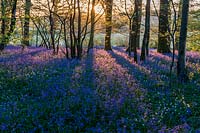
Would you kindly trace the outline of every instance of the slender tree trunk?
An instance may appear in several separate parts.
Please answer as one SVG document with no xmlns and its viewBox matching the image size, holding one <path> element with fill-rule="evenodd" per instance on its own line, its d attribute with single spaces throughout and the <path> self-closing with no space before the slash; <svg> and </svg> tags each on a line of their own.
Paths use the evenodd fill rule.
<svg viewBox="0 0 200 133">
<path fill-rule="evenodd" d="M 129 54 L 130 57 L 131 55 L 132 50 L 133 52 L 132 42 L 131 44 L 132 36 L 132 20 L 133 19 L 129 18 L 129 36 L 128 49 L 127 47 L 126 52 L 130 53 Z"/>
<path fill-rule="evenodd" d="M 135 0 L 135 10 L 134 8 L 135 12 L 134 10 L 134 16 L 132 22 L 131 37 L 131 48 L 133 48 L 134 54 L 134 60 L 137 64 L 137 37 L 138 33 L 137 35 L 138 29 L 138 19 L 137 19 L 139 15 L 139 11 L 138 13 L 139 8 L 139 4 L 138 0 Z"/>
<path fill-rule="evenodd" d="M 36 47 L 38 47 L 38 42 L 39 32 L 37 27 L 35 25 L 36 29 Z"/>
<path fill-rule="evenodd" d="M 89 42 L 88 47 L 88 51 L 87 52 L 89 52 L 89 50 L 93 48 L 94 44 L 94 36 L 95 22 L 95 8 L 94 10 L 95 4 L 95 0 L 92 0 L 92 4 L 91 15 L 91 30 Z"/>
<path fill-rule="evenodd" d="M 66 24 L 66 20 L 64 20 L 63 27 L 64 25 L 63 29 L 64 27 L 63 31 L 64 29 L 64 37 L 65 45 L 66 52 L 66 56 L 67 60 L 69 57 L 68 46 L 67 33 Z"/>
<path fill-rule="evenodd" d="M 188 20 L 189 4 L 189 0 L 183 0 L 182 9 L 181 25 L 180 34 L 178 56 L 177 73 L 179 81 L 182 82 L 186 82 L 188 79 L 186 68 L 186 44 L 187 30 Z"/>
<path fill-rule="evenodd" d="M 181 23 L 182 9 L 182 4 L 183 0 L 180 0 L 179 5 L 178 15 L 177 20 L 177 30 L 175 36 L 175 49 L 178 50 L 179 40 L 180 31 Z"/>
<path fill-rule="evenodd" d="M 106 23 L 105 21 L 106 25 L 106 29 L 105 42 L 105 50 L 112 50 L 111 45 L 111 39 L 112 25 L 112 8 L 113 0 L 107 0 L 106 3 L 105 19 Z"/>
<path fill-rule="evenodd" d="M 163 53 L 169 53 L 170 51 L 170 43 L 168 29 L 169 24 L 168 17 L 169 13 L 168 10 L 169 4 L 168 0 L 160 0 L 160 6 L 159 21 L 159 27 L 158 42 L 158 52 Z"/>
<path fill-rule="evenodd" d="M 74 22 L 74 18 L 71 14 L 70 16 L 70 40 L 71 54 L 71 58 L 75 58 L 76 53 L 75 46 L 75 41 L 74 36 L 75 38 L 74 33 L 74 29 L 73 31 L 74 25 L 73 20 Z"/>
<path fill-rule="evenodd" d="M 145 22 L 145 29 L 143 41 L 141 53 L 141 57 L 140 60 L 145 60 L 146 56 L 147 54 L 148 56 L 149 51 L 148 53 L 149 49 L 148 51 L 149 47 L 148 49 L 149 42 L 150 30 L 150 4 L 151 0 L 147 0 L 146 3 L 146 13 L 145 17 L 146 15 Z"/>
<path fill-rule="evenodd" d="M 132 47 L 131 46 L 132 42 L 131 44 L 132 37 L 131 39 L 132 33 L 131 34 L 132 30 L 132 20 L 130 18 L 129 23 L 129 37 L 128 48 L 129 49 L 125 50 L 129 52 L 129 56 L 131 56 Z"/>
<path fill-rule="evenodd" d="M 51 45 L 53 48 L 53 54 L 56 54 L 55 39 L 54 30 L 54 23 L 53 14 L 50 10 L 49 22 L 50 20 L 50 33 L 51 41 Z"/>
<path fill-rule="evenodd" d="M 77 4 L 78 8 L 77 6 L 78 10 L 78 32 L 77 45 L 77 58 L 80 59 L 81 57 L 82 52 L 81 39 L 81 12 L 80 7 L 81 9 L 80 4 L 80 0 L 77 0 Z"/>
<path fill-rule="evenodd" d="M 1 28 L 1 37 L 0 50 L 2 51 L 4 48 L 6 44 L 6 22 L 7 18 L 6 13 L 6 1 L 5 0 L 1 0 L 1 21 L 2 19 Z"/>
<path fill-rule="evenodd" d="M 11 20 L 10 25 L 9 29 L 10 28 L 8 33 L 8 37 L 9 39 L 10 37 L 13 32 L 14 32 L 16 21 L 16 12 L 17 0 L 14 0 L 13 2 L 11 14 Z M 8 38 L 7 40 L 7 44 L 9 41 L 9 40 Z"/>
<path fill-rule="evenodd" d="M 141 26 L 142 12 L 142 0 L 136 0 L 138 3 L 138 8 L 137 12 L 138 12 L 136 17 L 137 23 L 137 31 L 136 32 L 137 36 L 136 41 L 136 45 L 139 50 L 140 46 L 140 32 Z"/>
<path fill-rule="evenodd" d="M 24 23 L 23 38 L 23 44 L 27 46 L 31 45 L 29 43 L 29 30 L 30 16 L 31 1 L 32 0 L 26 0 L 25 3 L 25 16 Z"/>
<path fill-rule="evenodd" d="M 37 30 L 37 33 L 36 44 L 38 44 L 38 36 L 39 34 L 42 40 L 42 43 L 41 42 L 40 46 L 43 46 L 43 43 L 42 45 L 43 41 L 45 46 L 47 49 L 49 48 L 48 43 L 49 43 L 48 38 L 47 40 L 44 34 L 43 34 L 41 30 L 39 25 L 41 24 L 38 24 L 38 26 L 34 19 L 32 19 L 32 21 L 35 26 Z"/>
</svg>

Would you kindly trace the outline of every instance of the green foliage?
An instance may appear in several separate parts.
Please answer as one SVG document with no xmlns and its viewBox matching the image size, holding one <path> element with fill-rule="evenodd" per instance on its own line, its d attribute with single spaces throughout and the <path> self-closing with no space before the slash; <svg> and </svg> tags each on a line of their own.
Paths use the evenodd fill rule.
<svg viewBox="0 0 200 133">
<path fill-rule="evenodd" d="M 196 51 L 200 51 L 200 32 L 199 34 L 200 28 L 200 22 L 199 24 L 200 18 L 200 10 L 195 10 L 190 12 L 188 26 L 189 36 L 187 40 L 187 49 L 189 50 Z"/>
<path fill-rule="evenodd" d="M 196 33 L 197 32 L 193 33 L 195 35 L 192 35 L 188 38 L 187 43 L 187 49 L 193 51 L 200 51 L 200 34 L 198 32 Z"/>
</svg>

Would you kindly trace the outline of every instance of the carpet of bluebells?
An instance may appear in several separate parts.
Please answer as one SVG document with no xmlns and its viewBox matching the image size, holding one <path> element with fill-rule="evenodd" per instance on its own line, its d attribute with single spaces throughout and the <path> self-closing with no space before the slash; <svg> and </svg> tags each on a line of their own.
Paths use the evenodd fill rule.
<svg viewBox="0 0 200 133">
<path fill-rule="evenodd" d="M 28 47 L 23 52 L 19 46 L 7 46 L 0 56 L 0 131 L 19 132 L 113 132 L 179 132 L 200 131 L 200 53 L 192 52 L 187 52 L 187 67 L 189 78 L 189 82 L 185 84 L 178 83 L 176 78 L 176 62 L 173 68 L 172 74 L 170 76 L 170 67 L 172 54 L 159 54 L 155 50 L 151 50 L 149 56 L 145 62 L 134 63 L 133 58 L 128 56 L 123 47 L 116 47 L 111 51 L 106 51 L 100 48 L 95 48 L 88 54 L 84 54 L 82 60 L 67 60 L 62 52 L 57 55 L 52 55 L 52 51 L 44 48 Z M 177 53 L 174 60 L 177 61 Z"/>
</svg>

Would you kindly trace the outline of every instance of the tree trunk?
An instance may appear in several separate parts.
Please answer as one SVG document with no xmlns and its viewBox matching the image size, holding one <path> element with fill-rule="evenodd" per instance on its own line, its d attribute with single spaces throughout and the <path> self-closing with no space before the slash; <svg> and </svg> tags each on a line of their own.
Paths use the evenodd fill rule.
<svg viewBox="0 0 200 133">
<path fill-rule="evenodd" d="M 5 0 L 1 0 L 1 18 L 2 22 L 1 27 L 1 37 L 0 50 L 2 51 L 4 48 L 6 44 L 6 22 L 7 18 L 6 13 L 6 4 Z"/>
<path fill-rule="evenodd" d="M 69 57 L 68 46 L 67 33 L 66 29 L 67 31 L 66 26 L 66 21 L 65 19 L 63 24 L 64 28 L 63 31 L 64 29 L 64 39 L 65 43 L 66 55 L 67 60 Z"/>
<path fill-rule="evenodd" d="M 54 23 L 53 14 L 50 10 L 49 22 L 50 20 L 50 34 L 51 40 L 51 44 L 53 48 L 53 54 L 56 54 L 55 39 L 54 30 Z"/>
<path fill-rule="evenodd" d="M 131 56 L 131 52 L 133 52 L 133 49 L 131 41 L 132 39 L 132 18 L 129 18 L 129 36 L 128 49 L 127 47 L 126 52 L 130 53 L 129 54 L 129 56 Z M 130 50 L 130 48 L 131 48 L 131 49 Z"/>
<path fill-rule="evenodd" d="M 94 10 L 95 4 L 95 0 L 92 0 L 92 4 L 91 15 L 91 28 L 90 37 L 89 41 L 88 48 L 87 52 L 89 52 L 89 50 L 93 48 L 94 44 L 94 36 L 95 22 L 95 8 Z"/>
<path fill-rule="evenodd" d="M 138 13 L 139 7 L 139 1 L 137 0 L 135 0 L 135 10 L 134 8 L 135 12 L 134 10 L 134 16 L 132 20 L 131 36 L 131 45 L 130 45 L 132 50 L 133 47 L 134 55 L 134 60 L 137 64 L 137 42 L 138 32 L 137 34 L 138 30 L 138 19 L 137 19 L 139 15 L 139 11 Z"/>
<path fill-rule="evenodd" d="M 137 12 L 138 12 L 136 17 L 137 23 L 137 33 L 136 31 L 137 36 L 136 41 L 136 45 L 139 50 L 140 46 L 140 33 L 141 25 L 142 11 L 142 0 L 136 0 L 138 3 L 138 8 Z"/>
<path fill-rule="evenodd" d="M 27 46 L 31 45 L 29 43 L 29 30 L 30 16 L 31 1 L 32 0 L 26 0 L 25 5 L 25 16 L 24 23 L 23 38 L 23 44 Z"/>
<path fill-rule="evenodd" d="M 186 82 L 188 79 L 186 68 L 186 45 L 187 29 L 188 20 L 189 4 L 189 0 L 183 0 L 182 8 L 182 12 L 181 25 L 179 42 L 178 59 L 177 70 L 178 80 L 181 82 Z"/>
<path fill-rule="evenodd" d="M 105 19 L 106 23 L 105 21 L 106 26 L 106 30 L 105 41 L 105 50 L 112 50 L 111 45 L 111 39 L 112 25 L 112 8 L 113 0 L 107 0 L 106 4 Z"/>
<path fill-rule="evenodd" d="M 1 33 L 2 35 L 0 45 L 0 51 L 4 50 L 5 47 L 9 42 L 10 37 L 13 32 L 15 28 L 16 20 L 16 12 L 17 0 L 15 0 L 12 2 L 11 13 L 10 23 L 9 30 L 8 29 L 7 24 L 8 26 L 9 21 L 8 23 L 8 18 L 6 14 L 6 6 L 8 6 L 6 2 L 7 1 L 2 0 L 1 2 L 2 10 L 2 20 L 1 31 L 2 29 Z"/>
<path fill-rule="evenodd" d="M 168 17 L 168 10 L 169 4 L 168 0 L 160 0 L 160 6 L 159 21 L 159 26 L 158 41 L 158 52 L 163 53 L 170 53 L 170 43 L 168 29 L 169 24 Z"/>
<path fill-rule="evenodd" d="M 78 10 L 78 32 L 77 45 L 77 58 L 80 59 L 81 57 L 82 52 L 81 39 L 81 11 L 80 7 L 81 9 L 80 4 L 80 0 L 77 0 L 77 4 L 78 8 L 77 6 Z"/>
<path fill-rule="evenodd" d="M 74 36 L 75 38 L 74 31 L 74 22 L 73 24 L 74 20 L 74 18 L 71 13 L 70 18 L 70 42 L 71 54 L 71 58 L 75 58 L 76 52 L 75 48 L 76 50 L 75 45 L 75 41 Z"/>
<path fill-rule="evenodd" d="M 146 15 L 145 22 L 145 29 L 143 41 L 141 53 L 141 58 L 139 59 L 143 61 L 144 59 L 145 61 L 146 55 L 150 54 L 149 53 L 148 51 L 149 47 L 148 49 L 149 42 L 150 30 L 150 4 L 151 0 L 147 0 L 146 3 L 146 13 L 145 17 Z"/>
<path fill-rule="evenodd" d="M 182 14 L 181 16 L 182 10 L 182 1 L 184 0 L 180 0 L 179 5 L 178 15 L 177 20 L 177 30 L 175 36 L 175 49 L 178 50 L 179 40 L 180 31 L 181 23 L 181 18 Z"/>
<path fill-rule="evenodd" d="M 38 42 L 39 32 L 37 26 L 36 29 L 37 30 L 36 33 L 36 47 L 38 47 Z"/>
</svg>

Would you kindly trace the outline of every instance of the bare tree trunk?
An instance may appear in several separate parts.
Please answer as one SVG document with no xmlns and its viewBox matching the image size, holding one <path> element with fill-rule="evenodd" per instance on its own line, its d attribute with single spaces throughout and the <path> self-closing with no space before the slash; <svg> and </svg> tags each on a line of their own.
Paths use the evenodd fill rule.
<svg viewBox="0 0 200 133">
<path fill-rule="evenodd" d="M 50 23 L 50 34 L 51 40 L 51 44 L 53 48 L 53 54 L 56 54 L 55 39 L 54 30 L 54 24 L 53 13 L 50 11 L 49 19 Z"/>
<path fill-rule="evenodd" d="M 29 43 L 29 30 L 30 16 L 31 1 L 32 0 L 26 0 L 25 5 L 25 16 L 24 23 L 23 38 L 23 44 L 27 46 L 31 45 Z"/>
<path fill-rule="evenodd" d="M 145 60 L 147 54 L 148 56 L 149 52 L 148 53 L 149 49 L 148 47 L 149 43 L 150 29 L 150 4 L 151 0 L 147 0 L 146 3 L 146 13 L 145 17 L 146 15 L 145 22 L 145 29 L 143 41 L 141 53 L 141 57 L 140 60 Z"/>
<path fill-rule="evenodd" d="M 183 0 L 182 9 L 181 27 L 180 34 L 178 55 L 178 59 L 177 70 L 178 80 L 181 82 L 186 82 L 188 79 L 188 77 L 186 69 L 186 44 L 187 30 L 188 20 L 189 4 L 189 0 Z"/>
<path fill-rule="evenodd" d="M 105 50 L 112 50 L 111 45 L 111 39 L 112 25 L 112 8 L 113 0 L 107 0 L 106 3 L 105 19 L 106 23 L 105 21 L 106 25 L 106 29 L 105 42 Z"/>
<path fill-rule="evenodd" d="M 35 26 L 37 30 L 37 32 L 36 45 L 38 42 L 38 33 L 41 37 L 42 41 L 43 41 L 46 48 L 48 49 L 49 48 L 48 43 L 49 43 L 47 38 L 45 36 L 40 29 L 39 25 L 40 25 L 38 22 L 38 26 L 34 19 L 32 19 L 32 21 Z"/>
<path fill-rule="evenodd" d="M 160 6 L 159 21 L 159 27 L 158 42 L 158 52 L 163 53 L 170 53 L 170 44 L 169 37 L 168 28 L 169 24 L 168 17 L 169 11 L 168 13 L 169 1 L 167 0 L 160 0 Z"/>
<path fill-rule="evenodd" d="M 142 0 L 135 0 L 138 2 L 137 6 L 138 4 L 138 8 L 137 12 L 138 12 L 136 17 L 137 23 L 137 31 L 136 32 L 137 36 L 136 41 L 136 45 L 139 50 L 140 46 L 140 33 L 141 25 L 142 11 Z"/>
<path fill-rule="evenodd" d="M 73 20 L 74 22 L 74 18 L 71 13 L 70 18 L 70 40 L 71 54 L 71 58 L 75 58 L 76 52 L 75 48 L 75 44 L 74 39 L 75 41 L 74 37 L 73 33 L 74 35 L 74 29 L 73 31 L 74 25 Z"/>
<path fill-rule="evenodd" d="M 132 47 L 131 46 L 132 42 L 131 44 L 132 37 L 131 39 L 132 35 L 132 32 L 131 34 L 132 30 L 132 20 L 130 18 L 129 23 L 129 41 L 128 46 L 129 46 L 127 50 L 125 50 L 129 52 L 129 56 L 131 56 Z"/>
<path fill-rule="evenodd" d="M 95 0 L 92 0 L 92 4 L 91 15 L 91 26 L 90 39 L 89 41 L 88 48 L 87 52 L 89 52 L 89 50 L 93 48 L 94 44 L 94 36 L 95 22 L 95 8 L 94 10 L 95 4 Z"/>
<path fill-rule="evenodd" d="M 137 38 L 138 32 L 137 34 L 138 30 L 138 19 L 137 19 L 139 15 L 139 11 L 138 13 L 139 8 L 139 4 L 138 0 L 135 0 L 135 10 L 134 8 L 135 12 L 134 10 L 134 16 L 132 20 L 132 25 L 131 34 L 132 32 L 131 36 L 132 34 L 131 39 L 131 48 L 133 48 L 134 54 L 134 60 L 137 64 Z"/>
<path fill-rule="evenodd" d="M 129 54 L 130 57 L 131 55 L 132 50 L 133 52 L 132 41 L 131 43 L 132 37 L 132 20 L 133 19 L 129 18 L 129 36 L 128 49 L 127 47 L 126 52 L 130 53 Z"/>
<path fill-rule="evenodd" d="M 6 13 L 6 1 L 5 0 L 1 0 L 1 18 L 2 22 L 1 27 L 1 37 L 0 50 L 2 51 L 4 48 L 6 44 L 6 25 L 7 21 L 6 23 L 7 18 Z"/>
<path fill-rule="evenodd" d="M 35 25 L 37 31 L 36 32 L 36 47 L 38 47 L 38 43 L 39 33 L 38 29 Z"/>
<path fill-rule="evenodd" d="M 80 4 L 80 0 L 77 0 L 77 4 L 78 8 L 77 6 L 78 10 L 78 32 L 77 45 L 77 58 L 80 59 L 81 57 L 82 52 L 81 39 L 81 15 Z"/>
<path fill-rule="evenodd" d="M 68 60 L 69 57 L 68 46 L 67 33 L 66 29 L 67 31 L 66 26 L 66 21 L 65 19 L 63 24 L 64 28 L 63 26 L 64 34 L 64 39 L 66 52 L 66 57 Z"/>
<path fill-rule="evenodd" d="M 182 8 L 182 4 L 183 0 L 180 0 L 179 5 L 178 15 L 177 20 L 178 18 L 177 23 L 177 31 L 175 35 L 175 49 L 178 50 L 179 40 L 180 30 L 181 24 L 181 20 Z"/>
</svg>

